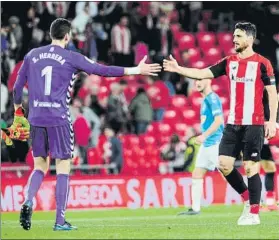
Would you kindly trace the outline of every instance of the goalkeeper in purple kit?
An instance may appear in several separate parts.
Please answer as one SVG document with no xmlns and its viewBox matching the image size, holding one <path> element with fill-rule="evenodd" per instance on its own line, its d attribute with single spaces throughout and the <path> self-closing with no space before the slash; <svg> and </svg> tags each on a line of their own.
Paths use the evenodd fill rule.
<svg viewBox="0 0 279 240">
<path fill-rule="evenodd" d="M 49 45 L 31 50 L 25 57 L 14 87 L 14 105 L 16 114 L 15 119 L 19 119 L 17 115 L 22 113 L 22 108 L 21 101 L 23 88 L 26 82 L 28 83 L 29 97 L 29 114 L 28 119 L 31 127 L 30 131 L 34 161 L 34 169 L 29 178 L 28 183 L 27 195 L 21 209 L 20 216 L 20 223 L 24 230 L 30 230 L 32 213 L 33 199 L 37 193 L 41 185 L 45 175 L 49 167 L 49 154 L 56 159 L 56 167 L 57 179 L 55 197 L 56 195 L 56 220 L 53 230 L 58 231 L 65 231 L 78 229 L 65 220 L 65 214 L 69 191 L 69 177 L 71 160 L 74 147 L 74 135 L 69 112 L 70 93 L 72 89 L 74 82 L 73 74 L 80 70 L 92 74 L 109 77 L 114 77 L 139 74 L 146 75 L 155 75 L 162 70 L 159 64 L 145 64 L 146 57 L 141 61 L 137 67 L 127 68 L 101 65 L 78 53 L 69 51 L 65 49 L 71 38 L 71 23 L 65 19 L 59 18 L 52 23 L 50 29 L 50 34 L 53 42 Z M 28 122 L 21 114 L 20 119 L 22 126 L 28 128 Z"/>
</svg>

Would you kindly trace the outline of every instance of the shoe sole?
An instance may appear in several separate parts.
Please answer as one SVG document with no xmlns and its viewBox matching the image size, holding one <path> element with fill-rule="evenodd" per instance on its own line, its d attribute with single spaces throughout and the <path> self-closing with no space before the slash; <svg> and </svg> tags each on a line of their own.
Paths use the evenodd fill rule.
<svg viewBox="0 0 279 240">
<path fill-rule="evenodd" d="M 28 230 L 27 231 L 31 229 L 31 220 L 29 220 L 28 221 L 29 215 L 31 219 L 32 212 L 31 208 L 25 205 L 24 207 L 23 205 L 20 213 L 20 224 L 24 230 Z"/>
<path fill-rule="evenodd" d="M 76 230 L 78 229 L 53 229 L 53 231 L 71 231 Z"/>
</svg>

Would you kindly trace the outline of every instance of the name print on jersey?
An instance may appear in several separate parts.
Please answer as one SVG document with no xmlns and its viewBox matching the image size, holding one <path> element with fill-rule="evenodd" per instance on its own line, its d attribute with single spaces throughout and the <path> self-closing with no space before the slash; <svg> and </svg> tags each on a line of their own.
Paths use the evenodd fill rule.
<svg viewBox="0 0 279 240">
<path fill-rule="evenodd" d="M 41 53 L 38 58 L 34 57 L 32 59 L 33 62 L 36 63 L 40 60 L 45 59 L 52 59 L 58 62 L 62 65 L 64 64 L 66 60 L 64 59 L 63 58 L 63 57 L 57 54 L 53 53 Z"/>
</svg>

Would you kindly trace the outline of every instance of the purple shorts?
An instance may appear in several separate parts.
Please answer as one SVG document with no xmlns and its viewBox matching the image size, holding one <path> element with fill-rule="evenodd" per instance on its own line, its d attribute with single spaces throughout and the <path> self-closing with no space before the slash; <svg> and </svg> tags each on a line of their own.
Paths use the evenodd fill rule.
<svg viewBox="0 0 279 240">
<path fill-rule="evenodd" d="M 43 127 L 31 126 L 32 149 L 34 157 L 42 157 L 46 158 L 50 154 L 51 158 L 60 159 L 69 159 L 73 157 L 74 143 L 74 134 L 73 129 L 71 124 L 66 124 L 66 125 L 51 127 Z"/>
</svg>

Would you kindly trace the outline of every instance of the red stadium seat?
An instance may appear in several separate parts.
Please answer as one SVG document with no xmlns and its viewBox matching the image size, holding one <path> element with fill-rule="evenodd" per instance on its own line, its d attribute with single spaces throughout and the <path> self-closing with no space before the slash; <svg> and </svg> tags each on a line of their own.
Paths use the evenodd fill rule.
<svg viewBox="0 0 279 240">
<path fill-rule="evenodd" d="M 235 55 L 236 53 L 234 47 L 231 48 L 225 49 L 224 48 L 224 53 L 226 56 Z"/>
<path fill-rule="evenodd" d="M 195 109 L 200 108 L 201 104 L 203 100 L 202 96 L 199 92 L 195 91 L 193 91 L 191 95 L 189 97 L 189 104 Z"/>
<path fill-rule="evenodd" d="M 184 109 L 186 110 L 182 110 L 183 118 L 183 122 L 187 124 L 188 126 L 192 126 L 194 124 L 199 120 L 199 116 L 196 111 L 195 111 L 191 109 Z"/>
<path fill-rule="evenodd" d="M 171 106 L 175 108 L 180 108 L 188 106 L 188 102 L 187 98 L 183 95 L 174 95 L 171 100 Z"/>
<path fill-rule="evenodd" d="M 170 28 L 173 35 L 174 35 L 180 31 L 180 24 L 178 23 L 174 23 L 170 25 Z"/>
<path fill-rule="evenodd" d="M 145 134 L 144 135 L 140 135 L 139 138 L 140 143 L 142 147 L 152 146 L 152 147 L 156 145 L 156 140 L 154 136 Z"/>
<path fill-rule="evenodd" d="M 204 58 L 208 63 L 213 64 L 217 63 L 222 57 L 221 50 L 219 48 L 213 47 L 208 49 L 204 52 Z"/>
<path fill-rule="evenodd" d="M 158 128 L 157 128 L 161 135 L 170 136 L 172 134 L 172 130 L 170 124 L 161 122 L 158 124 Z"/>
<path fill-rule="evenodd" d="M 196 62 L 201 59 L 201 53 L 199 49 L 200 48 L 191 48 L 189 49 L 188 50 L 189 58 L 189 62 Z"/>
<path fill-rule="evenodd" d="M 166 123 L 168 123 L 172 125 L 177 122 L 180 122 L 181 121 L 181 117 L 180 112 L 176 111 L 178 110 L 174 108 L 170 108 L 168 109 L 164 112 L 163 121 Z"/>
<path fill-rule="evenodd" d="M 212 48 L 210 47 L 215 47 L 216 39 L 215 34 L 210 32 L 199 32 L 201 33 L 197 33 L 197 35 L 196 35 L 199 47 L 204 51 L 207 49 Z"/>
<path fill-rule="evenodd" d="M 206 62 L 203 60 L 199 60 L 199 61 L 191 63 L 190 65 L 192 68 L 196 68 L 200 69 L 204 68 L 208 66 L 207 62 Z"/>
<path fill-rule="evenodd" d="M 187 134 L 187 124 L 185 123 L 176 123 L 174 126 L 174 133 L 175 133 L 181 137 L 182 138 L 186 136 Z"/>
<path fill-rule="evenodd" d="M 131 83 L 133 84 L 129 84 L 129 85 L 124 91 L 125 96 L 127 101 L 130 102 L 131 102 L 131 100 L 135 97 L 137 90 L 139 86 L 139 84 L 135 83 Z"/>
<path fill-rule="evenodd" d="M 224 49 L 228 49 L 233 48 L 233 34 L 228 32 L 221 32 L 217 34 L 217 40 L 220 47 L 224 50 Z"/>
<path fill-rule="evenodd" d="M 135 45 L 135 64 L 138 64 L 146 54 L 148 57 L 148 47 L 145 43 L 139 42 Z M 149 62 L 149 59 L 147 59 L 147 62 Z"/>
<path fill-rule="evenodd" d="M 127 144 L 126 146 L 131 147 L 139 146 L 139 137 L 137 135 L 133 134 L 130 134 L 125 136 Z"/>
<path fill-rule="evenodd" d="M 90 165 L 103 164 L 103 159 L 102 159 L 100 151 L 96 148 L 93 148 L 89 149 L 87 153 L 88 163 Z"/>
<path fill-rule="evenodd" d="M 175 59 L 176 59 L 179 64 L 182 64 L 181 56 L 180 51 L 178 48 L 173 48 L 173 55 Z"/>
<path fill-rule="evenodd" d="M 179 50 L 186 50 L 190 48 L 194 48 L 196 46 L 195 42 L 195 38 L 193 34 L 189 33 L 181 33 L 178 39 L 178 46 Z"/>
</svg>

